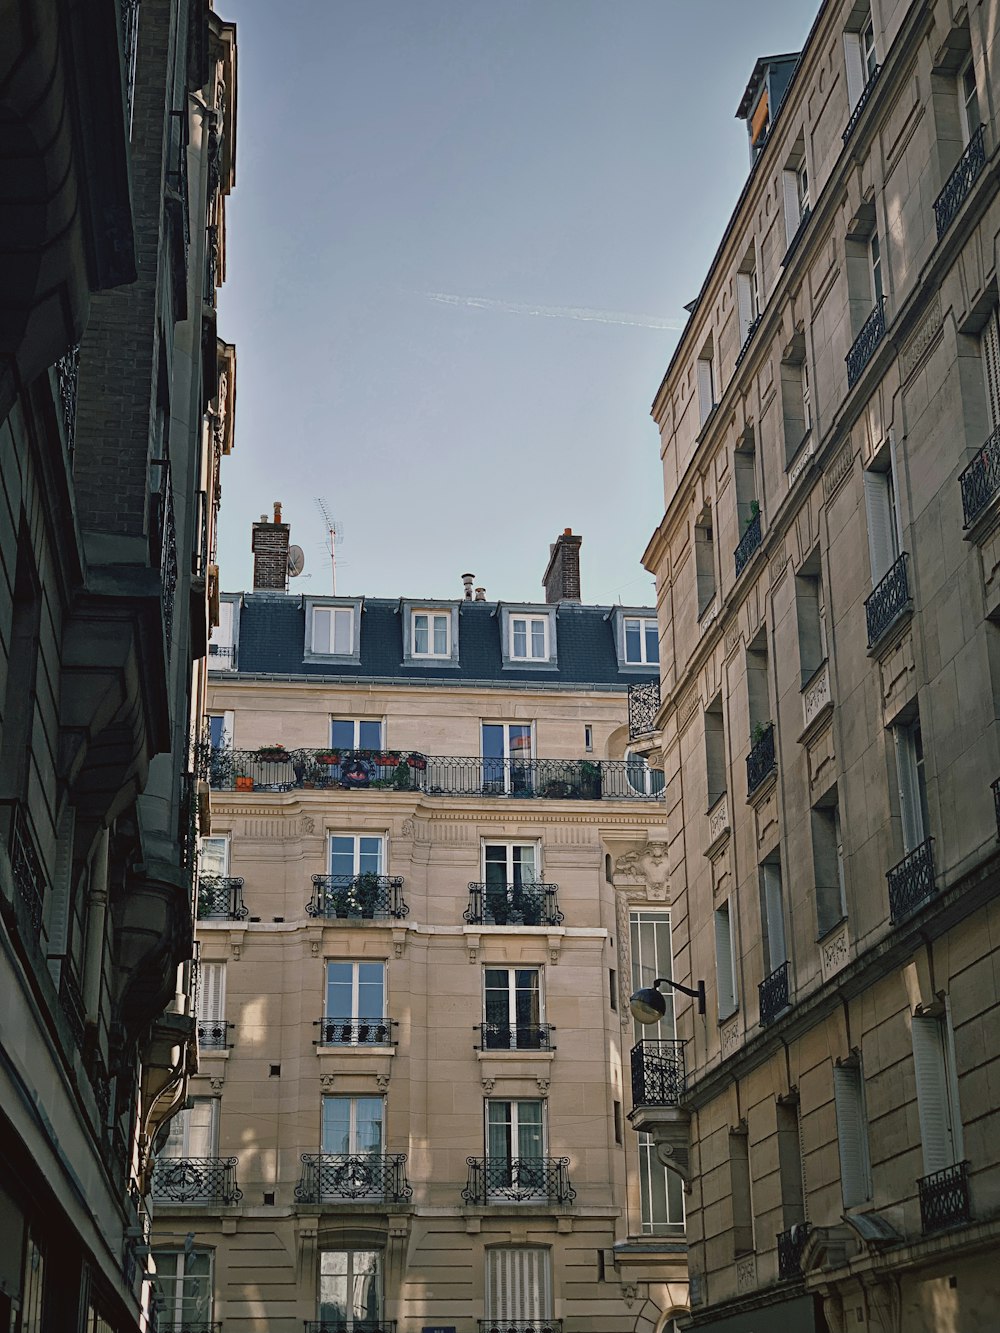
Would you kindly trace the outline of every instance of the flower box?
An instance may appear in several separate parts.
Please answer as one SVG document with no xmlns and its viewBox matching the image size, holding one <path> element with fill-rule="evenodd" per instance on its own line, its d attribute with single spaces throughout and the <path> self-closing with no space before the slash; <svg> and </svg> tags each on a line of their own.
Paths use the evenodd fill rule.
<svg viewBox="0 0 1000 1333">
<path fill-rule="evenodd" d="M 411 753 L 408 757 L 406 761 L 411 768 L 418 771 L 425 771 L 427 767 L 427 761 L 425 756 L 415 753 Z"/>
<path fill-rule="evenodd" d="M 253 791 L 254 787 L 254 782 L 252 777 L 248 776 L 237 776 L 235 779 L 235 789 L 238 791 Z"/>
<path fill-rule="evenodd" d="M 289 755 L 283 746 L 268 746 L 260 748 L 257 752 L 256 758 L 261 762 L 281 762 L 289 760 Z"/>
</svg>

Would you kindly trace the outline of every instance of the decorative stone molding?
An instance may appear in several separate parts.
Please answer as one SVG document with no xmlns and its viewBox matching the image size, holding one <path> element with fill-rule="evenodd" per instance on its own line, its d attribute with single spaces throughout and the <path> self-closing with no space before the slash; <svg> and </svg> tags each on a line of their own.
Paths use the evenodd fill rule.
<svg viewBox="0 0 1000 1333">
<path fill-rule="evenodd" d="M 811 793 L 821 794 L 829 785 L 828 781 L 835 769 L 835 750 L 832 726 L 827 723 L 807 742 L 807 759 L 810 788 Z"/>
<path fill-rule="evenodd" d="M 216 1096 L 221 1096 L 224 1082 L 224 1075 L 212 1075 L 209 1080 L 212 1094 Z"/>
<path fill-rule="evenodd" d="M 854 456 L 849 440 L 828 465 L 824 472 L 823 484 L 825 499 L 830 500 L 850 473 Z"/>
<path fill-rule="evenodd" d="M 916 694 L 916 676 L 912 630 L 908 630 L 879 663 L 882 693 L 883 722 L 887 727 Z"/>
<path fill-rule="evenodd" d="M 678 702 L 677 713 L 677 726 L 679 732 L 686 728 L 700 708 L 701 702 L 697 688 L 692 687 L 686 696 Z"/>
<path fill-rule="evenodd" d="M 819 944 L 822 975 L 824 982 L 842 969 L 850 958 L 850 938 L 846 920 L 832 932 L 823 937 Z"/>
<path fill-rule="evenodd" d="M 331 1073 L 324 1073 L 320 1075 L 321 1089 L 325 1092 L 331 1091 L 334 1085 L 335 1075 Z"/>
<path fill-rule="evenodd" d="M 616 897 L 617 945 L 619 965 L 618 970 L 619 992 L 619 1010 L 622 1029 L 628 1029 L 632 1022 L 629 1009 L 629 1000 L 631 992 L 631 975 L 630 920 L 629 905 L 626 895 L 618 890 Z"/>
<path fill-rule="evenodd" d="M 379 1091 L 384 1094 L 388 1091 L 391 1076 L 387 1073 L 377 1073 L 375 1076 L 377 1086 Z"/>
<path fill-rule="evenodd" d="M 242 941 L 231 941 L 231 953 L 234 961 L 240 961 L 242 956 Z"/>
<path fill-rule="evenodd" d="M 814 459 L 816 450 L 814 441 L 811 437 L 806 445 L 797 453 L 787 474 L 789 490 L 793 487 L 799 478 Z"/>
<path fill-rule="evenodd" d="M 737 1260 L 737 1292 L 744 1293 L 754 1291 L 757 1286 L 756 1257 L 753 1253 L 742 1257 Z"/>
<path fill-rule="evenodd" d="M 315 958 L 320 956 L 321 948 L 321 941 L 317 939 L 310 940 L 310 950 L 311 956 Z"/>
<path fill-rule="evenodd" d="M 614 869 L 625 877 L 646 885 L 647 897 L 650 901 L 663 902 L 669 901 L 669 868 L 667 843 L 660 841 L 650 841 L 640 850 L 633 850 L 618 858 Z"/>
<path fill-rule="evenodd" d="M 543 1098 L 547 1097 L 550 1085 L 550 1080 L 548 1077 L 538 1076 L 536 1081 L 540 1094 Z"/>
<path fill-rule="evenodd" d="M 415 826 L 413 819 L 405 819 L 401 827 L 401 836 L 407 838 L 411 838 L 414 836 Z"/>
<path fill-rule="evenodd" d="M 769 563 L 769 581 L 772 588 L 781 580 L 785 573 L 787 568 L 787 553 L 782 549 L 774 555 L 773 555 Z"/>
<path fill-rule="evenodd" d="M 737 1050 L 740 1043 L 739 1014 L 735 1013 L 720 1026 L 720 1040 L 722 1059 L 726 1058 Z"/>
<path fill-rule="evenodd" d="M 728 793 L 723 793 L 709 811 L 709 849 L 714 849 L 721 839 L 730 833 L 731 827 L 729 808 Z"/>
<path fill-rule="evenodd" d="M 824 708 L 832 703 L 830 681 L 829 661 L 827 659 L 808 682 L 802 694 L 804 727 L 808 728 Z"/>
<path fill-rule="evenodd" d="M 496 1079 L 492 1077 L 483 1077 L 481 1081 L 482 1088 L 486 1096 L 490 1096 L 492 1093 L 496 1083 Z"/>
<path fill-rule="evenodd" d="M 765 786 L 766 793 L 763 799 L 754 803 L 758 851 L 766 851 L 777 838 L 779 829 L 777 793 L 777 783 L 772 778 L 769 787 Z"/>
<path fill-rule="evenodd" d="M 727 657 L 731 655 L 739 645 L 741 637 L 739 623 L 735 622 L 726 630 L 725 641 L 725 652 Z"/>
<path fill-rule="evenodd" d="M 301 814 L 299 821 L 299 833 L 303 835 L 309 835 L 315 833 L 315 821 L 313 817 L 306 814 Z"/>
<path fill-rule="evenodd" d="M 937 293 L 930 305 L 922 322 L 904 345 L 899 354 L 899 361 L 901 382 L 905 383 L 921 364 L 937 339 L 943 325 L 943 316 L 939 292 Z"/>
<path fill-rule="evenodd" d="M 407 939 L 407 933 L 405 929 L 393 929 L 392 938 L 394 957 L 398 959 L 402 957 L 404 953 Z"/>
<path fill-rule="evenodd" d="M 621 1288 L 622 1298 L 627 1308 L 631 1309 L 635 1301 L 638 1290 L 637 1285 L 633 1283 L 622 1284 Z"/>
<path fill-rule="evenodd" d="M 481 937 L 477 935 L 466 935 L 466 942 L 468 953 L 468 959 L 470 964 L 475 964 L 481 947 Z"/>
</svg>

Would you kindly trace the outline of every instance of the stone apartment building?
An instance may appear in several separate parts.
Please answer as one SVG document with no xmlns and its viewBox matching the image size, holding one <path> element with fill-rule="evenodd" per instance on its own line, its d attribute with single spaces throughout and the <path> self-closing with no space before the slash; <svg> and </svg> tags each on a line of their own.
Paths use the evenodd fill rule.
<svg viewBox="0 0 1000 1333">
<path fill-rule="evenodd" d="M 0 1326 L 12 1333 L 131 1333 L 151 1327 L 147 1204 L 153 1141 L 182 1102 L 197 1059 L 192 960 L 198 781 L 193 765 L 192 720 L 204 715 L 207 637 L 217 618 L 218 591 L 213 552 L 221 457 L 232 449 L 236 353 L 216 335 L 215 296 L 223 265 L 225 199 L 234 184 L 236 31 L 200 0 L 96 0 L 86 5 L 1 0 L 0 9 L 0 621 Z M 207 817 L 207 782 L 199 798 Z"/>
<path fill-rule="evenodd" d="M 680 1049 L 647 1040 L 632 1055 L 642 1095 L 632 1118 L 686 1180 L 693 1329 L 724 1333 L 761 1329 L 939 1333 L 995 1327 L 1000 1200 L 997 1096 L 998 691 L 1000 424 L 997 257 L 998 31 L 996 4 L 942 0 L 827 0 L 801 53 L 759 59 L 738 109 L 749 136 L 750 172 L 651 409 L 660 432 L 666 511 L 643 556 L 657 580 L 661 681 L 632 695 L 631 740 L 663 770 L 674 966 L 679 981 L 707 983 L 707 1014 L 685 1000 L 678 1006 Z"/>
<path fill-rule="evenodd" d="M 658 646 L 653 610 L 581 604 L 578 538 L 567 532 L 553 545 L 542 603 L 488 602 L 470 574 L 459 598 L 304 596 L 286 590 L 289 530 L 278 509 L 254 527 L 255 591 L 224 598 L 209 689 L 212 836 L 203 839 L 197 936 L 200 950 L 199 1071 L 155 1167 L 154 1257 L 189 1236 L 175 1283 L 164 1286 L 160 1326 L 243 1333 L 413 1333 L 427 1329 L 564 1333 L 660 1333 L 687 1304 L 682 1190 L 645 1141 L 624 1132 L 631 1099 L 622 1054 L 634 1040 L 626 1006 L 634 978 L 669 966 L 669 921 L 662 876 L 663 784 L 627 746 L 627 683 L 655 679 Z"/>
</svg>

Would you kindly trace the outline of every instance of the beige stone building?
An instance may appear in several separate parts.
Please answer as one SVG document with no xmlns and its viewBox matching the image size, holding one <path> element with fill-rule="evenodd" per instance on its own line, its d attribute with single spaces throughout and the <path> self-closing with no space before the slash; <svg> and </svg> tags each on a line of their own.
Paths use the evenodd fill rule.
<svg viewBox="0 0 1000 1333">
<path fill-rule="evenodd" d="M 683 1000 L 678 1013 L 683 1052 L 649 1043 L 636 1049 L 642 1103 L 633 1117 L 686 1178 L 693 1328 L 733 1333 L 759 1329 L 952 1333 L 996 1327 L 1000 1195 L 997 1002 L 998 524 L 1000 486 L 997 281 L 998 10 L 995 4 L 827 0 L 801 54 L 759 60 L 738 110 L 750 133 L 751 170 L 652 407 L 660 432 L 666 510 L 643 559 L 657 579 L 661 651 L 659 696 L 633 694 L 632 739 L 665 773 L 669 882 L 677 979 L 708 984 L 707 1014 Z"/>
<path fill-rule="evenodd" d="M 554 545 L 541 603 L 487 602 L 482 590 L 450 599 L 301 596 L 285 590 L 289 530 L 278 514 L 254 526 L 255 592 L 225 599 L 210 681 L 212 831 L 201 856 L 199 1070 L 155 1170 L 154 1256 L 162 1271 L 160 1325 L 241 1333 L 416 1333 L 420 1330 L 662 1333 L 687 1303 L 682 1191 L 645 1142 L 628 1133 L 631 962 L 651 975 L 669 962 L 669 913 L 663 884 L 663 784 L 627 746 L 627 683 L 655 679 L 658 635 L 651 609 L 584 606 L 579 599 L 579 538 L 567 532 Z"/>
</svg>

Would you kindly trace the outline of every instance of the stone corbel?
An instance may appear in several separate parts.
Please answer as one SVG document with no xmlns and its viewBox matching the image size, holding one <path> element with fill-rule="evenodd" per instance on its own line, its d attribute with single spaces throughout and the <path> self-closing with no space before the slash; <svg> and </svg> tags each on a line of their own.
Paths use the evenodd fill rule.
<svg viewBox="0 0 1000 1333">
<path fill-rule="evenodd" d="M 483 1077 L 481 1082 L 483 1090 L 486 1096 L 490 1096 L 492 1094 L 496 1081 L 496 1079 L 492 1077 Z"/>
<path fill-rule="evenodd" d="M 551 963 L 558 964 L 562 942 L 562 936 L 558 935 L 549 935 L 547 939 L 547 946 Z"/>
<path fill-rule="evenodd" d="M 549 1077 L 537 1076 L 536 1081 L 540 1094 L 543 1098 L 547 1097 L 550 1085 L 550 1081 Z"/>
<path fill-rule="evenodd" d="M 384 1094 L 388 1091 L 391 1076 L 387 1073 L 380 1073 L 375 1075 L 376 1083 L 379 1091 Z"/>
<path fill-rule="evenodd" d="M 481 947 L 481 937 L 477 935 L 466 935 L 466 941 L 470 964 L 476 963 L 479 951 Z"/>
<path fill-rule="evenodd" d="M 635 1301 L 637 1294 L 637 1285 L 633 1283 L 624 1283 L 621 1288 L 622 1294 L 622 1298 L 627 1308 L 631 1309 Z"/>
<path fill-rule="evenodd" d="M 322 1073 L 320 1077 L 321 1088 L 323 1092 L 328 1092 L 332 1091 L 334 1085 L 335 1075 L 331 1073 Z"/>
<path fill-rule="evenodd" d="M 402 957 L 404 953 L 407 939 L 407 931 L 404 929 L 393 929 L 392 938 L 394 957 L 398 959 Z"/>
<path fill-rule="evenodd" d="M 236 929 L 236 930 L 231 929 L 229 933 L 229 940 L 231 953 L 233 960 L 237 962 L 241 960 L 245 933 L 243 930 Z"/>
<path fill-rule="evenodd" d="M 212 1075 L 209 1080 L 212 1093 L 215 1096 L 221 1096 L 224 1083 L 224 1076 L 220 1075 Z"/>
</svg>

